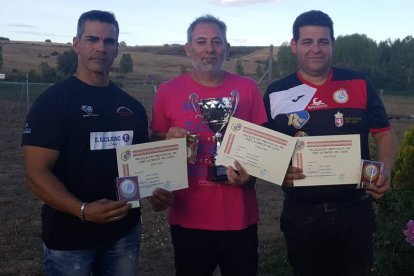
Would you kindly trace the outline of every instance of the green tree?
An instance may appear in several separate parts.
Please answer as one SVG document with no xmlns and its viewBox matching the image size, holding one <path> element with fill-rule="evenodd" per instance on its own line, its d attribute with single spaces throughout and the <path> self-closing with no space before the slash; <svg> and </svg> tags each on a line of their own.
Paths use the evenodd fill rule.
<svg viewBox="0 0 414 276">
<path fill-rule="evenodd" d="M 414 171 L 414 128 L 406 131 L 397 157 L 396 159 L 395 166 L 393 174 L 393 183 L 394 187 L 398 188 L 402 188 L 414 190 L 414 177 L 411 175 Z"/>
<path fill-rule="evenodd" d="M 272 66 L 273 67 L 272 78 L 281 78 L 290 74 L 296 71 L 297 69 L 297 63 L 296 58 L 291 52 L 290 44 L 287 42 L 285 42 L 280 45 L 277 55 L 277 61 L 274 62 Z"/>
<path fill-rule="evenodd" d="M 77 64 L 77 54 L 72 50 L 68 50 L 70 51 L 64 51 L 63 54 L 59 54 L 57 60 L 57 70 L 65 77 L 71 75 L 76 72 Z"/>
<path fill-rule="evenodd" d="M 378 49 L 377 45 L 375 41 L 369 38 L 364 34 L 354 34 L 350 35 L 342 36 L 337 37 L 334 48 L 335 48 L 333 60 L 335 66 L 363 72 L 369 75 L 374 72 L 378 70 L 379 61 L 378 56 Z"/>
<path fill-rule="evenodd" d="M 126 42 L 125 41 L 121 41 L 119 44 L 119 46 L 127 46 Z"/>
<path fill-rule="evenodd" d="M 133 63 L 131 55 L 128 53 L 129 54 L 124 54 L 121 56 L 120 63 L 120 72 L 123 74 L 127 74 L 127 73 L 132 71 L 133 69 Z"/>
<path fill-rule="evenodd" d="M 237 74 L 241 75 L 245 75 L 244 69 L 242 63 L 243 62 L 239 59 L 236 61 L 236 65 L 235 70 Z"/>
<path fill-rule="evenodd" d="M 36 69 L 31 69 L 28 74 L 29 83 L 30 82 L 41 82 L 43 81 L 41 77 L 38 72 L 38 71 L 34 70 Z"/>
<path fill-rule="evenodd" d="M 392 82 L 392 88 L 399 90 L 406 89 L 412 87 L 414 87 L 413 83 L 414 73 L 414 40 L 412 36 L 408 36 L 401 40 L 399 39 L 395 40 L 391 47 L 390 55 L 387 74 L 389 74 Z"/>
<path fill-rule="evenodd" d="M 40 76 L 41 74 L 41 80 L 44 82 L 56 82 L 58 78 L 57 77 L 57 70 L 54 68 L 50 67 L 48 63 L 46 62 L 41 62 L 39 66 Z"/>
</svg>

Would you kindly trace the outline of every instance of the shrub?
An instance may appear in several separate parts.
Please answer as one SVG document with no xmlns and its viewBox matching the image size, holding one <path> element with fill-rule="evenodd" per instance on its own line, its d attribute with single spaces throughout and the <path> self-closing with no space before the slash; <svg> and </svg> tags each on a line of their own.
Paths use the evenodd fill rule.
<svg viewBox="0 0 414 276">
<path fill-rule="evenodd" d="M 378 203 L 378 212 L 376 220 L 377 228 L 375 238 L 375 253 L 374 270 L 377 275 L 414 275 L 414 247 L 407 242 L 403 233 L 409 220 L 413 219 L 414 191 L 405 189 L 395 189 L 385 195 Z"/>
<path fill-rule="evenodd" d="M 375 251 L 374 272 L 378 275 L 414 275 L 414 247 L 406 240 L 406 236 L 403 232 L 407 227 L 407 221 L 414 219 L 414 178 L 411 176 L 414 169 L 414 129 L 410 129 L 404 134 L 404 138 L 396 160 L 392 180 L 395 189 L 387 193 L 378 203 L 378 213 L 376 219 L 377 229 L 375 237 Z"/>
<path fill-rule="evenodd" d="M 127 53 L 129 54 L 123 54 L 121 57 L 119 65 L 120 67 L 120 72 L 123 74 L 127 74 L 127 73 L 132 71 L 133 69 L 133 61 L 131 55 L 131 54 Z"/>
<path fill-rule="evenodd" d="M 235 70 L 237 74 L 241 75 L 245 75 L 244 69 L 242 63 L 242 62 L 239 58 L 236 63 L 236 65 Z"/>
<path fill-rule="evenodd" d="M 414 190 L 414 177 L 411 175 L 414 171 L 414 128 L 413 128 L 405 132 L 402 144 L 398 155 L 395 163 L 395 167 L 393 175 L 393 183 L 396 188 L 398 188 Z M 414 214 L 414 207 L 413 212 Z"/>
</svg>

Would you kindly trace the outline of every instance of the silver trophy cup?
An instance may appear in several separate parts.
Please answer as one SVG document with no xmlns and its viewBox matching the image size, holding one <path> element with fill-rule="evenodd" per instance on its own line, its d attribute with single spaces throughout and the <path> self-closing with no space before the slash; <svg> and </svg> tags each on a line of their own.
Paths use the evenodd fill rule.
<svg viewBox="0 0 414 276">
<path fill-rule="evenodd" d="M 223 135 L 221 132 L 226 126 L 230 118 L 235 112 L 237 108 L 239 100 L 239 94 L 237 91 L 233 90 L 230 97 L 199 99 L 197 93 L 193 93 L 188 97 L 196 114 L 196 117 L 203 118 L 209 126 L 210 130 L 214 132 L 214 139 L 216 143 L 215 145 L 214 154 L 210 157 L 211 161 L 208 167 L 208 180 L 216 182 L 221 181 L 227 181 L 226 167 L 217 165 L 215 163 L 222 141 Z"/>
</svg>

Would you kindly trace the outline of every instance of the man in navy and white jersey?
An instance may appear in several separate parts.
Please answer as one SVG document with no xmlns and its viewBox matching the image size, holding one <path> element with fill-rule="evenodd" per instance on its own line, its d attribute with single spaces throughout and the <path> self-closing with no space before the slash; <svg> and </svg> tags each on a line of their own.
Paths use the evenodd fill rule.
<svg viewBox="0 0 414 276">
<path fill-rule="evenodd" d="M 142 104 L 122 90 L 109 80 L 110 68 L 118 53 L 119 26 L 113 14 L 105 11 L 93 10 L 82 14 L 78 21 L 77 35 L 73 40 L 73 48 L 78 57 L 77 71 L 74 75 L 52 86 L 39 96 L 29 113 L 23 129 L 22 143 L 24 151 L 27 184 L 36 196 L 44 202 L 42 209 L 42 236 L 44 252 L 45 275 L 75 275 L 79 276 L 102 275 L 137 275 L 141 231 L 139 207 L 132 209 L 126 200 L 117 201 L 115 179 L 118 175 L 115 148 L 122 146 L 148 142 L 148 126 L 146 112 Z M 170 194 L 165 191 L 156 191 L 151 202 L 157 210 L 165 209 L 172 201 Z"/>
<path fill-rule="evenodd" d="M 306 136 L 360 134 L 362 159 L 370 159 L 368 137 L 371 133 L 377 147 L 377 160 L 384 163 L 384 170 L 378 186 L 367 191 L 356 189 L 356 182 L 345 185 L 330 185 L 306 187 L 293 187 L 293 180 L 306 177 L 299 168 L 289 166 L 282 188 L 285 196 L 284 206 L 281 217 L 281 229 L 284 233 L 287 245 L 288 257 L 295 275 L 368 275 L 373 262 L 373 243 L 374 215 L 371 198 L 380 198 L 391 188 L 391 173 L 397 150 L 396 140 L 391 128 L 385 109 L 374 87 L 361 73 L 332 67 L 332 59 L 335 40 L 332 20 L 326 13 L 314 10 L 298 15 L 293 26 L 293 38 L 291 42 L 291 51 L 296 56 L 298 64 L 298 72 L 277 81 L 268 86 L 264 99 L 268 120 L 267 127 L 292 136 Z"/>
</svg>

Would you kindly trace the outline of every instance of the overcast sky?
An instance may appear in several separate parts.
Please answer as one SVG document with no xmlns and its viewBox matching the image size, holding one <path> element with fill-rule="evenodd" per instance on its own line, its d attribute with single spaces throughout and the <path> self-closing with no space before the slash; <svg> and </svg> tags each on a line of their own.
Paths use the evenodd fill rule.
<svg viewBox="0 0 414 276">
<path fill-rule="evenodd" d="M 240 46 L 263 46 L 272 44 L 277 46 L 286 41 L 290 41 L 292 24 L 298 14 L 313 9 L 319 9 L 329 14 L 333 20 L 335 35 L 364 34 L 378 42 L 388 39 L 395 40 L 414 34 L 413 0 L 315 0 L 311 1 L 301 0 L 121 0 L 111 1 L 99 0 L 0 0 L 0 36 L 11 40 L 34 41 L 45 41 L 45 39 L 64 43 L 71 42 L 76 30 L 76 23 L 81 13 L 93 9 L 109 10 L 115 13 L 120 25 L 120 34 L 119 41 L 124 41 L 129 45 L 143 45 L 184 44 L 186 39 L 186 30 L 188 26 L 196 17 L 206 14 L 211 14 L 218 17 L 226 23 L 228 27 L 227 37 L 231 45 Z"/>
</svg>

